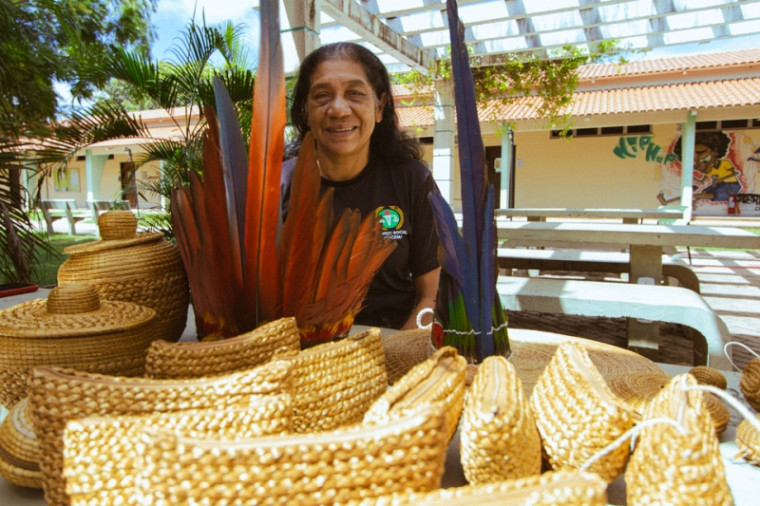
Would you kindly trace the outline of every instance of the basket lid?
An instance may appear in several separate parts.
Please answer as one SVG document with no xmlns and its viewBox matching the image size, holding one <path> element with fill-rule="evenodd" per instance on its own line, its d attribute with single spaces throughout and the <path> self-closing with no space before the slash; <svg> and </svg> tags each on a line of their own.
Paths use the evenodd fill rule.
<svg viewBox="0 0 760 506">
<path fill-rule="evenodd" d="M 101 214 L 98 219 L 98 224 L 101 240 L 70 246 L 64 249 L 64 253 L 73 255 L 83 253 L 89 253 L 106 250 L 128 247 L 160 240 L 164 237 L 160 232 L 137 232 L 137 219 L 131 211 L 121 210 L 113 210 Z"/>
<path fill-rule="evenodd" d="M 46 299 L 38 299 L 21 303 L 15 306 L 0 311 L 0 337 L 46 338 L 69 337 L 116 333 L 145 325 L 154 319 L 156 314 L 153 309 L 124 301 L 100 300 L 96 287 L 89 285 L 67 284 L 53 288 Z"/>
<path fill-rule="evenodd" d="M 0 425 L 0 475 L 12 483 L 31 488 L 42 488 L 42 476 L 37 455 L 39 447 L 31 417 L 31 412 L 27 396 L 10 409 L 6 417 Z"/>
</svg>

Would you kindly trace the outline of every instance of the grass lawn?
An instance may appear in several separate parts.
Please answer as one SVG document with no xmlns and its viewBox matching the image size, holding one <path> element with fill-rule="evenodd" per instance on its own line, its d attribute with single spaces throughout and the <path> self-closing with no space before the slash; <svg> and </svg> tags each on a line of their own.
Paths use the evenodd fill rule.
<svg viewBox="0 0 760 506">
<path fill-rule="evenodd" d="M 40 252 L 40 257 L 35 275 L 37 284 L 42 287 L 48 287 L 57 284 L 57 273 L 59 266 L 69 257 L 62 252 L 66 247 L 74 245 L 98 240 L 98 237 L 91 235 L 77 235 L 55 234 L 49 237 L 50 243 L 54 251 L 50 254 L 44 251 Z"/>
</svg>

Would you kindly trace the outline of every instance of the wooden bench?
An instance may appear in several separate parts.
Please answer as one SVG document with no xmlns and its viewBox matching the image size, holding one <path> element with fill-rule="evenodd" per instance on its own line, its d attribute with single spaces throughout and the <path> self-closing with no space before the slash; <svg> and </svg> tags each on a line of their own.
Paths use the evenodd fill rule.
<svg viewBox="0 0 760 506">
<path fill-rule="evenodd" d="M 612 251 L 595 251 L 571 249 L 538 249 L 516 248 L 497 248 L 497 258 L 499 267 L 506 269 L 529 269 L 580 272 L 601 272 L 630 273 L 630 258 L 628 252 Z M 675 278 L 681 286 L 700 293 L 700 284 L 696 275 L 686 262 L 677 254 L 662 254 L 662 273 L 664 281 L 667 277 Z"/>
<path fill-rule="evenodd" d="M 54 233 L 53 222 L 59 219 L 66 219 L 69 225 L 70 235 L 76 235 L 76 223 L 90 217 L 86 212 L 77 210 L 75 199 L 44 199 L 40 201 L 40 205 L 46 225 L 47 233 L 52 235 Z"/>
<path fill-rule="evenodd" d="M 708 365 L 720 369 L 730 370 L 731 365 L 723 352 L 724 345 L 732 339 L 726 325 L 701 296 L 690 289 L 672 286 L 659 286 L 624 283 L 498 276 L 497 290 L 505 310 L 525 311 L 598 317 L 617 318 L 625 317 L 680 324 L 698 331 L 702 338 L 694 341 L 693 365 Z M 634 349 L 646 347 L 648 343 L 639 343 L 629 337 L 628 346 Z"/>
<path fill-rule="evenodd" d="M 116 209 L 125 210 L 129 210 L 130 206 L 129 201 L 125 200 L 88 200 L 88 205 L 92 214 L 93 219 L 97 222 L 100 213 Z"/>
</svg>

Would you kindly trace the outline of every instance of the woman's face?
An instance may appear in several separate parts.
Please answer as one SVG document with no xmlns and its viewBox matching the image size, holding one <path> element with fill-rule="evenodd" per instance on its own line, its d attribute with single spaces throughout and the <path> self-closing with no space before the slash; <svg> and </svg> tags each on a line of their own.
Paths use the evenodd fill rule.
<svg viewBox="0 0 760 506">
<path fill-rule="evenodd" d="M 312 76 L 307 101 L 307 120 L 316 142 L 320 156 L 336 160 L 356 157 L 356 162 L 365 165 L 369 157 L 369 145 L 371 136 L 376 124 L 381 120 L 385 98 L 385 94 L 378 100 L 374 90 L 360 64 L 350 60 L 335 59 L 325 61 L 319 64 Z"/>
<path fill-rule="evenodd" d="M 696 143 L 694 153 L 695 158 L 694 163 L 695 169 L 704 174 L 708 173 L 712 168 L 716 166 L 717 154 L 712 148 L 703 144 Z"/>
</svg>

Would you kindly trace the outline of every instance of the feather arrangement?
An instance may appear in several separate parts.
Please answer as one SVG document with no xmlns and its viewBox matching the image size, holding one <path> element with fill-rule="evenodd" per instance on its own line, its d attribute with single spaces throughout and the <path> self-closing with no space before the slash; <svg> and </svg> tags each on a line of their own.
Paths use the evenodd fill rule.
<svg viewBox="0 0 760 506">
<path fill-rule="evenodd" d="M 506 355 L 510 352 L 506 317 L 496 290 L 497 271 L 496 264 L 496 228 L 494 218 L 494 188 L 488 181 L 473 78 L 469 63 L 468 51 L 464 41 L 464 27 L 458 16 L 458 8 L 455 0 L 446 0 L 451 43 L 452 73 L 454 86 L 462 196 L 462 220 L 461 235 L 453 212 L 441 195 L 430 193 L 429 199 L 433 208 L 440 242 L 439 259 L 442 267 L 436 303 L 433 339 L 437 346 L 448 345 L 455 346 L 470 362 L 477 363 L 494 354 Z"/>
<path fill-rule="evenodd" d="M 379 223 L 372 215 L 362 219 L 358 211 L 348 210 L 333 218 L 332 190 L 320 194 L 320 178 L 311 134 L 304 139 L 293 178 L 288 216 L 281 224 L 280 183 L 286 121 L 284 77 L 279 28 L 278 2 L 263 2 L 261 6 L 261 41 L 258 71 L 254 86 L 253 118 L 248 154 L 231 99 L 220 80 L 214 79 L 216 108 L 205 107 L 208 124 L 203 143 L 204 177 L 192 175 L 189 186 L 175 187 L 171 205 L 173 226 L 191 289 L 198 333 L 204 340 L 238 335 L 283 316 L 296 316 L 304 346 L 316 344 L 347 333 L 360 309 L 374 275 L 396 245 L 383 237 Z"/>
</svg>

